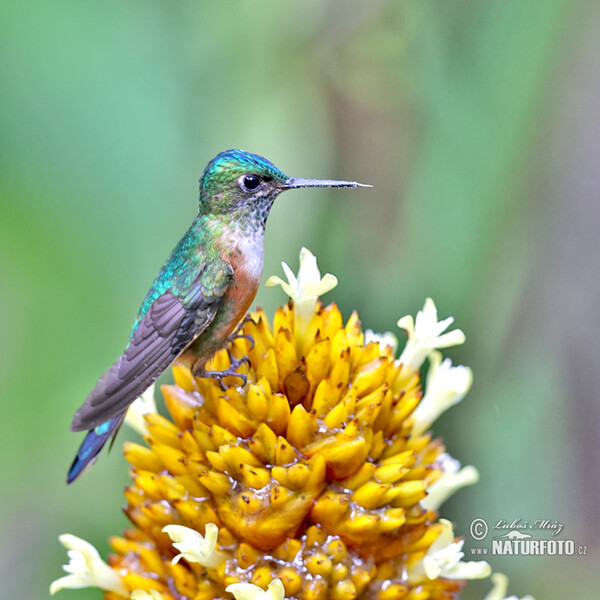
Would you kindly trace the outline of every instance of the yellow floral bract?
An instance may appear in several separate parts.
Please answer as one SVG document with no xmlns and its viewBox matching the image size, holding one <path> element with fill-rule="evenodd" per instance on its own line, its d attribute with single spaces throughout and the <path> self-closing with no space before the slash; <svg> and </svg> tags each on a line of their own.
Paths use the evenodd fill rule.
<svg viewBox="0 0 600 600">
<path fill-rule="evenodd" d="M 436 513 L 420 506 L 429 486 L 442 474 L 436 460 L 445 448 L 427 434 L 413 435 L 411 415 L 422 396 L 418 371 L 404 375 L 389 346 L 373 342 L 366 344 L 356 313 L 344 324 L 337 306 L 317 304 L 313 315 L 296 334 L 293 304 L 277 310 L 272 328 L 260 310 L 243 326 L 243 333 L 253 337 L 253 347 L 248 339 L 236 338 L 231 349 L 235 357 L 249 356 L 249 365 L 240 368 L 248 376 L 248 385 L 238 388 L 239 378 L 225 378 L 226 392 L 211 378 L 194 378 L 185 367 L 174 367 L 175 385 L 161 388 L 172 420 L 156 414 L 145 415 L 148 447 L 126 442 L 125 455 L 132 466 L 133 483 L 126 491 L 126 512 L 134 527 L 113 541 L 112 567 L 118 569 L 128 590 L 157 590 L 166 600 L 227 598 L 226 586 L 245 581 L 265 589 L 274 578 L 281 579 L 286 597 L 305 600 L 402 599 L 453 598 L 464 582 L 439 579 L 407 582 L 406 572 L 423 558 L 441 530 Z M 203 534 L 209 523 L 217 524 L 220 563 L 209 568 L 186 560 L 171 564 L 177 553 L 163 527 L 180 524 Z M 222 370 L 230 365 L 225 349 L 208 362 L 207 369 Z M 106 598 L 120 598 L 116 593 L 107 593 Z"/>
</svg>

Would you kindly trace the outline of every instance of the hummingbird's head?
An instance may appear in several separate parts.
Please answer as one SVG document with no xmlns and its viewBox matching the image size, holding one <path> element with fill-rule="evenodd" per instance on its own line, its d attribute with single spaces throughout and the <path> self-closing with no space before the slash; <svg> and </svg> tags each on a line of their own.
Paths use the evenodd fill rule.
<svg viewBox="0 0 600 600">
<path fill-rule="evenodd" d="M 200 180 L 200 210 L 206 214 L 231 215 L 239 219 L 254 218 L 264 225 L 275 198 L 284 190 L 305 187 L 370 187 L 354 182 L 290 178 L 276 167 L 264 157 L 239 150 L 229 150 L 219 154 L 209 162 Z"/>
<path fill-rule="evenodd" d="M 284 188 L 285 183 L 289 178 L 271 163 L 263 157 L 238 150 L 228 150 L 217 155 L 207 166 L 200 181 L 200 199 L 201 209 L 207 213 L 220 214 L 238 213 L 240 217 L 244 212 L 254 213 L 259 205 L 267 213 L 276 197 Z"/>
</svg>

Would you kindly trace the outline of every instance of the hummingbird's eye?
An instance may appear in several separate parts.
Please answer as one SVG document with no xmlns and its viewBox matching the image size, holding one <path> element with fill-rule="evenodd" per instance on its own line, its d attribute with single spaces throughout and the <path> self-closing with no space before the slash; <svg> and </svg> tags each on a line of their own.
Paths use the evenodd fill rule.
<svg viewBox="0 0 600 600">
<path fill-rule="evenodd" d="M 240 188 L 244 191 L 252 191 L 258 188 L 261 182 L 260 177 L 254 174 L 248 174 L 250 175 L 245 175 L 241 177 L 238 181 Z"/>
</svg>

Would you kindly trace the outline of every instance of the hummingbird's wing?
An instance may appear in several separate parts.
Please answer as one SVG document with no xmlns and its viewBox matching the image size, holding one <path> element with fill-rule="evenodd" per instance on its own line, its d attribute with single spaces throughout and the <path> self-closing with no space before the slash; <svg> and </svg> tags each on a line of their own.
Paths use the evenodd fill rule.
<svg viewBox="0 0 600 600">
<path fill-rule="evenodd" d="M 120 414 L 158 378 L 190 343 L 208 327 L 222 304 L 225 293 L 234 273 L 228 263 L 223 262 L 219 269 L 210 268 L 210 275 L 204 271 L 185 295 L 175 293 L 172 288 L 160 295 L 152 304 L 133 332 L 126 350 L 112 366 L 102 375 L 84 403 L 75 414 L 70 428 L 72 432 L 91 429 Z"/>
</svg>

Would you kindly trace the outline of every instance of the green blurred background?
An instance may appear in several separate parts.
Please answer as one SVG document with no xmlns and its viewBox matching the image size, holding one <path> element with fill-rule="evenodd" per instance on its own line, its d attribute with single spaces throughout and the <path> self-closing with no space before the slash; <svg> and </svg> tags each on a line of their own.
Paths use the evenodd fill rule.
<svg viewBox="0 0 600 600">
<path fill-rule="evenodd" d="M 49 581 L 59 576 L 66 556 L 56 537 L 67 531 L 91 540 L 106 555 L 107 538 L 127 526 L 120 509 L 128 471 L 118 448 L 98 461 L 92 472 L 68 489 L 63 480 L 81 437 L 68 433 L 69 420 L 100 374 L 123 349 L 136 310 L 158 268 L 196 213 L 197 180 L 206 162 L 221 150 L 237 147 L 262 154 L 293 176 L 354 179 L 373 184 L 374 190 L 288 193 L 278 199 L 267 227 L 265 275 L 281 273 L 281 259 L 296 269 L 302 244 L 318 255 L 320 268 L 338 275 L 339 287 L 325 299 L 337 301 L 346 316 L 356 308 L 365 327 L 392 331 L 399 316 L 418 311 L 427 295 L 467 333 L 467 345 L 449 352 L 455 362 L 471 365 L 476 379 L 470 395 L 435 425 L 454 457 L 481 470 L 481 482 L 450 500 L 443 509 L 471 548 L 469 525 L 473 519 L 549 519 L 565 525 L 560 537 L 588 547 L 587 557 L 489 557 L 493 569 L 509 574 L 513 594 L 533 593 L 537 599 L 598 598 L 600 463 L 598 233 L 600 229 L 600 69 L 599 4 L 574 0 L 250 1 L 201 2 L 22 0 L 0 6 L 0 199 L 0 379 L 2 383 L 0 537 L 0 578 L 3 598 L 46 598 Z M 256 301 L 270 312 L 285 299 L 280 290 L 262 288 Z M 470 584 L 462 598 L 480 599 L 490 587 L 488 582 Z M 60 592 L 63 598 L 99 599 L 99 591 Z"/>
</svg>

